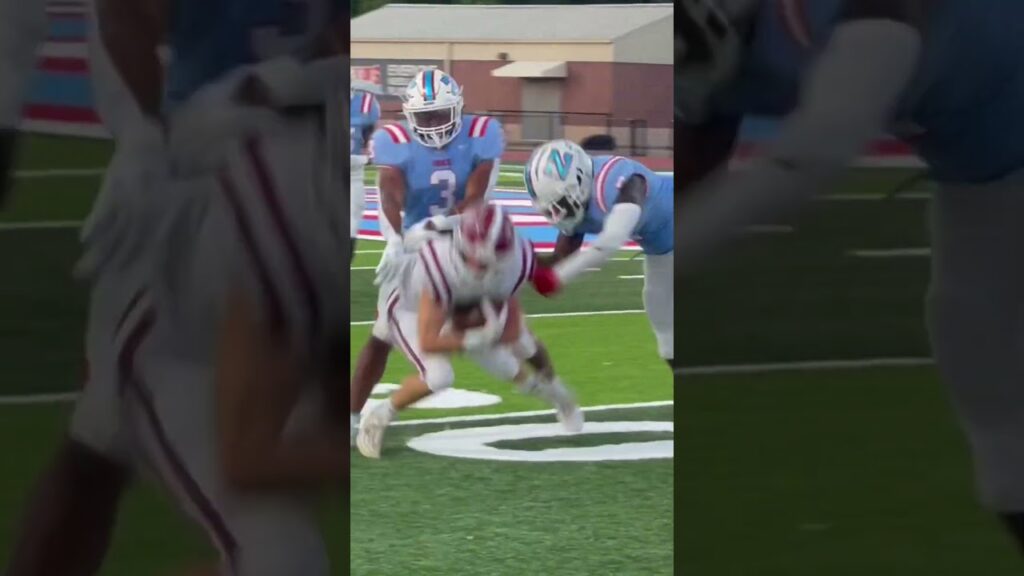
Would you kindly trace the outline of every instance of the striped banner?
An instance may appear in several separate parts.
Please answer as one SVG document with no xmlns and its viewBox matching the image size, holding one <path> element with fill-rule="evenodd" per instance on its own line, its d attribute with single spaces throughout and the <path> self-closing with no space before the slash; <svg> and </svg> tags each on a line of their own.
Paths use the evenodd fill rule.
<svg viewBox="0 0 1024 576">
<path fill-rule="evenodd" d="M 87 13 L 89 8 L 85 0 L 52 1 L 47 5 L 48 23 L 47 38 L 39 53 L 36 75 L 30 87 L 24 114 L 23 128 L 28 131 L 44 133 L 97 137 L 109 137 L 95 109 L 90 79 L 86 39 L 88 31 Z"/>
</svg>

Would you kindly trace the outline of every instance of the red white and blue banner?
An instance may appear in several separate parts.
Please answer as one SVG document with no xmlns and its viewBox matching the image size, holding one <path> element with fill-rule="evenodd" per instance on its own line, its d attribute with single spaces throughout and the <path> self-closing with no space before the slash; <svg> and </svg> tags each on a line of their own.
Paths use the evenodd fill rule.
<svg viewBox="0 0 1024 576">
<path fill-rule="evenodd" d="M 100 137 L 108 137 L 95 110 L 90 82 L 86 41 L 88 30 L 87 12 L 88 6 L 84 0 L 62 0 L 48 3 L 48 31 L 45 43 L 38 54 L 37 74 L 31 83 L 25 108 L 24 129 L 37 132 Z"/>
</svg>

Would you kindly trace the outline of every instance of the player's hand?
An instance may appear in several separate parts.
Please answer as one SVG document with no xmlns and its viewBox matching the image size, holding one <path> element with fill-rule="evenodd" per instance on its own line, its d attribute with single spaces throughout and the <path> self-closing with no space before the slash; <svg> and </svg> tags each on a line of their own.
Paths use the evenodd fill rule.
<svg viewBox="0 0 1024 576">
<path fill-rule="evenodd" d="M 388 285 L 398 279 L 405 265 L 411 258 L 411 254 L 404 249 L 404 238 L 389 241 L 386 246 L 381 260 L 376 269 L 376 273 L 374 284 L 376 286 Z"/>
<path fill-rule="evenodd" d="M 490 300 L 485 299 L 480 306 L 485 318 L 485 322 L 483 326 L 466 330 L 463 335 L 463 348 L 469 351 L 477 351 L 494 346 L 504 331 L 508 315 L 508 305 L 502 306 L 501 311 L 496 311 L 493 304 Z"/>
<path fill-rule="evenodd" d="M 544 296 L 549 297 L 561 290 L 561 283 L 554 269 L 538 264 L 531 278 L 531 282 L 538 293 Z"/>
</svg>

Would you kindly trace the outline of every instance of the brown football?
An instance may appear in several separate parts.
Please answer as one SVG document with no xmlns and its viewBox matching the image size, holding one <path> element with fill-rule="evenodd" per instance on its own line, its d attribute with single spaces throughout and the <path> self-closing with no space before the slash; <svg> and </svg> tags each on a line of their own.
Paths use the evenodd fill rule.
<svg viewBox="0 0 1024 576">
<path fill-rule="evenodd" d="M 460 304 L 455 306 L 452 313 L 452 326 L 458 330 L 463 330 L 480 327 L 487 323 L 481 307 L 481 302 L 476 303 Z M 500 311 L 504 305 L 504 302 L 493 302 L 496 311 Z"/>
</svg>

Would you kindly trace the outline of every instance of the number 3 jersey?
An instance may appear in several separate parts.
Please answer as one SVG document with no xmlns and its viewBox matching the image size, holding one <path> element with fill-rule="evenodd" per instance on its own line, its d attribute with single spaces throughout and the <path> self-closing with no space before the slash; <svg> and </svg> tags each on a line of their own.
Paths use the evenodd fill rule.
<svg viewBox="0 0 1024 576">
<path fill-rule="evenodd" d="M 425 146 L 413 138 L 407 121 L 381 126 L 372 136 L 370 148 L 370 161 L 379 166 L 391 166 L 403 171 L 406 187 L 403 224 L 403 231 L 431 216 L 448 213 L 466 197 L 466 185 L 470 175 L 479 164 L 489 161 L 494 161 L 491 186 L 496 179 L 505 145 L 503 130 L 499 121 L 491 117 L 464 114 L 461 129 L 451 142 L 441 149 Z"/>
</svg>

